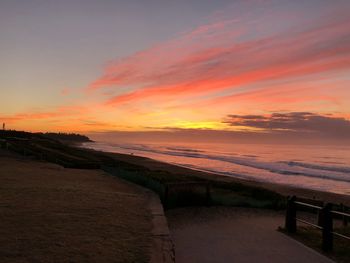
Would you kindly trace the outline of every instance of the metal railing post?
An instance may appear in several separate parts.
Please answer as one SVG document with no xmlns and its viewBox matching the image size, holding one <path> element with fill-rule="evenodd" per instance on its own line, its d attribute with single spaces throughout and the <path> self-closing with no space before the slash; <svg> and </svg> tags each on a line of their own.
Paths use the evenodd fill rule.
<svg viewBox="0 0 350 263">
<path fill-rule="evenodd" d="M 322 250 L 325 251 L 331 251 L 333 248 L 333 221 L 331 213 L 332 205 L 328 203 L 321 209 L 320 214 L 321 218 L 322 216 L 322 224 L 323 222 L 322 229 Z"/>
<path fill-rule="evenodd" d="M 288 197 L 287 203 L 286 216 L 285 226 L 286 230 L 290 233 L 295 233 L 296 231 L 296 206 L 295 202 L 296 200 L 296 196 L 290 196 L 292 197 Z"/>
</svg>

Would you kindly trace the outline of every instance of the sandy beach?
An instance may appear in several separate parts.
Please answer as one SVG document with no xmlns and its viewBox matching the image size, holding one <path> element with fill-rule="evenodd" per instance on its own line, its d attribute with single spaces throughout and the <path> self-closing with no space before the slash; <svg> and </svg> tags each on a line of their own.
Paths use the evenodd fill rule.
<svg viewBox="0 0 350 263">
<path fill-rule="evenodd" d="M 204 172 L 174 165 L 162 162 L 148 158 L 132 155 L 112 153 L 107 154 L 115 159 L 123 161 L 142 166 L 154 171 L 159 170 L 167 171 L 167 172 L 181 175 L 198 176 L 205 179 L 214 180 L 221 182 L 227 182 L 240 183 L 246 185 L 268 189 L 278 193 L 284 196 L 289 196 L 294 195 L 305 198 L 310 199 L 320 200 L 325 202 L 338 203 L 336 204 L 342 203 L 350 206 L 350 196 L 328 192 L 319 191 L 303 188 L 292 187 L 290 186 L 265 182 L 258 182 L 245 180 L 221 175 L 213 173 Z"/>
<path fill-rule="evenodd" d="M 148 262 L 152 258 L 153 262 L 162 262 L 162 255 L 153 250 L 152 244 L 154 236 L 158 234 L 158 246 L 171 258 L 172 251 L 170 239 L 163 236 L 168 236 L 167 223 L 161 218 L 157 218 L 158 232 L 154 230 L 154 218 L 159 215 L 160 207 L 152 207 L 151 202 L 155 195 L 148 190 L 112 176 L 100 170 L 67 169 L 55 164 L 33 160 L 5 151 L 1 151 L 0 165 L 1 195 L 1 220 L 4 226 L 0 231 L 0 258 L 5 262 L 60 262 L 69 260 L 71 262 Z M 287 262 L 330 262 L 329 260 L 276 231 L 284 222 L 284 211 L 277 211 L 247 208 L 219 207 L 206 208 L 202 207 L 190 207 L 166 211 L 166 215 L 169 221 L 170 232 L 173 237 L 177 262 L 227 262 L 227 258 L 236 258 L 238 262 L 253 262 L 258 257 L 274 258 L 274 262 L 280 262 L 284 258 L 296 253 L 300 256 Z M 117 161 L 133 164 L 151 171 L 167 171 L 169 175 L 194 176 L 205 179 L 265 188 L 279 193 L 285 196 L 290 195 L 338 203 L 350 204 L 349 196 L 265 183 L 249 181 L 194 170 L 142 157 L 131 155 L 98 152 L 87 150 L 84 155 L 107 156 Z M 301 261 L 300 258 L 306 258 L 308 261 Z M 215 251 L 217 256 L 209 251 Z"/>
<path fill-rule="evenodd" d="M 96 0 L 0 0 L 0 88 L 0 263 L 318 263 L 350 263 L 350 0 L 188 0 L 184 1 Z"/>
</svg>

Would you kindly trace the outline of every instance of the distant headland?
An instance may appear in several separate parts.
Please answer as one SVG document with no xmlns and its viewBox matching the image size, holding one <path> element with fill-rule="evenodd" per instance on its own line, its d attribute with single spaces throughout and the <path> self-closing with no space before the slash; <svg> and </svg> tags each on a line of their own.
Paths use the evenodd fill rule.
<svg viewBox="0 0 350 263">
<path fill-rule="evenodd" d="M 10 130 L 6 130 L 2 129 L 4 130 L 0 130 L 0 138 L 4 138 L 8 137 L 26 139 L 40 138 L 45 139 L 51 139 L 60 141 L 71 142 L 75 142 L 79 143 L 86 142 L 92 142 L 92 140 L 88 137 L 87 136 L 75 133 L 69 133 L 57 132 L 59 133 L 51 132 L 45 132 L 47 133 L 39 132 L 33 133 L 24 131 Z"/>
</svg>

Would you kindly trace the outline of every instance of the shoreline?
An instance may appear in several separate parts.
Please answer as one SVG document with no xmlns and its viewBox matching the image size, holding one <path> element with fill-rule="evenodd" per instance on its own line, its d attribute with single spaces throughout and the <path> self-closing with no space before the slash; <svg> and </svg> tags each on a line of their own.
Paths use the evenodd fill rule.
<svg viewBox="0 0 350 263">
<path fill-rule="evenodd" d="M 181 175 L 196 176 L 207 180 L 211 180 L 219 182 L 233 183 L 237 183 L 253 187 L 257 187 L 269 190 L 277 193 L 285 197 L 295 195 L 302 198 L 318 200 L 337 204 L 341 203 L 350 207 L 350 195 L 323 191 L 292 186 L 267 182 L 262 182 L 231 177 L 220 174 L 219 173 L 204 171 L 197 169 L 190 168 L 179 165 L 168 163 L 146 157 L 135 155 L 131 155 L 119 153 L 99 151 L 82 147 L 84 149 L 102 153 L 117 160 L 144 167 L 152 171 L 165 171 L 177 175 Z"/>
<path fill-rule="evenodd" d="M 249 198 L 261 203 L 263 200 L 273 202 L 289 195 L 295 195 L 307 199 L 313 199 L 338 204 L 342 203 L 350 207 L 350 195 L 329 192 L 267 182 L 262 182 L 241 178 L 236 178 L 227 176 L 213 172 L 201 171 L 144 157 L 135 155 L 109 152 L 105 152 L 83 147 L 84 143 L 78 142 L 73 144 L 50 139 L 43 140 L 41 137 L 29 136 L 32 134 L 26 134 L 27 140 L 18 140 L 12 137 L 6 138 L 7 141 L 5 147 L 2 143 L 1 147 L 21 155 L 30 156 L 36 159 L 43 160 L 60 165 L 67 168 L 98 169 L 104 166 L 115 166 L 118 162 L 129 164 L 124 168 L 129 169 L 139 169 L 139 173 L 144 171 L 144 175 L 154 177 L 158 180 L 168 181 L 173 180 L 188 181 L 192 177 L 207 181 L 217 186 L 221 189 L 228 189 L 233 187 L 237 190 L 231 191 L 230 197 L 226 196 L 235 202 L 237 198 L 231 194 L 238 191 L 242 198 L 241 204 L 246 202 Z M 269 191 L 270 193 L 258 191 L 259 189 Z M 155 172 L 149 175 L 150 170 Z M 222 192 L 218 194 L 222 197 Z M 273 194 L 280 195 L 275 197 Z M 131 165 L 135 167 L 127 167 Z"/>
<path fill-rule="evenodd" d="M 115 258 L 114 252 L 123 258 L 138 257 L 137 262 L 145 262 L 139 259 L 146 259 L 144 252 L 152 259 L 148 262 L 174 262 L 174 245 L 177 246 L 177 257 L 179 262 L 184 258 L 183 239 L 177 240 L 179 228 L 172 225 L 187 221 L 187 226 L 203 226 L 204 239 L 212 236 L 224 249 L 222 253 L 229 253 L 231 244 L 223 247 L 221 235 L 225 236 L 226 231 L 225 222 L 231 222 L 227 227 L 233 231 L 231 237 L 243 232 L 239 232 L 237 220 L 245 224 L 252 222 L 246 226 L 255 234 L 256 220 L 264 219 L 263 226 L 273 223 L 273 231 L 276 226 L 275 222 L 283 224 L 284 214 L 282 210 L 277 211 L 266 209 L 247 207 L 227 207 L 223 206 L 178 208 L 169 210 L 164 215 L 162 206 L 155 194 L 121 179 L 111 177 L 100 169 L 69 169 L 49 162 L 24 158 L 8 151 L 0 150 L 3 164 L 2 169 L 8 169 L 2 172 L 2 181 L 12 187 L 7 187 L 8 191 L 22 189 L 20 196 L 13 194 L 11 200 L 7 200 L 10 204 L 30 204 L 30 206 L 4 206 L 4 211 L 10 210 L 12 217 L 5 215 L 9 227 L 2 241 L 9 239 L 18 228 L 22 230 L 24 237 L 17 242 L 28 239 L 32 240 L 17 257 L 37 258 L 42 256 L 56 258 L 73 258 L 79 260 L 83 257 L 88 262 L 93 262 L 105 259 Z M 116 160 L 126 161 L 155 170 L 159 169 L 171 171 L 170 173 L 195 175 L 215 177 L 222 179 L 221 175 L 210 174 L 138 156 L 132 156 L 121 154 L 98 152 L 111 156 Z M 128 238 L 128 246 L 115 240 L 111 241 L 106 232 L 113 233 L 118 236 L 131 234 L 133 238 Z M 3 247 L 2 253 L 16 253 L 17 246 L 15 242 L 11 242 Z M 134 241 L 135 231 L 128 232 L 124 225 L 131 224 L 130 219 L 135 224 L 139 225 L 141 220 L 142 226 L 138 226 L 137 237 Z M 86 243 L 85 239 L 87 234 L 92 237 L 99 245 L 97 249 L 91 250 L 90 246 L 96 244 L 92 242 Z M 21 221 L 24 213 L 30 213 L 30 221 Z M 152 239 L 151 245 L 143 245 L 145 240 L 150 235 Z M 150 211 L 151 216 L 140 213 L 146 208 Z M 255 184 L 255 182 L 236 180 L 243 184 Z M 72 237 L 67 234 L 73 227 L 75 235 Z M 46 249 L 40 248 L 40 242 L 46 242 Z M 167 219 L 170 215 L 170 221 L 171 241 Z M 112 221 L 108 221 L 111 217 L 105 214 L 115 213 Z M 224 230 L 222 235 L 216 230 L 220 227 Z M 218 227 L 213 225 L 217 219 L 224 220 L 217 223 Z M 12 175 L 12 170 L 16 170 L 16 180 Z M 48 219 L 55 224 L 45 225 Z M 130 248 L 138 253 L 129 254 Z M 98 209 L 99 213 L 91 213 L 93 209 Z M 21 214 L 18 221 L 14 215 Z M 85 219 L 84 224 L 80 223 L 80 219 Z M 255 242 L 250 242 L 251 246 L 255 247 Z M 192 233 L 187 239 L 191 242 Z M 73 241 L 74 251 L 70 248 Z M 93 222 L 99 222 L 98 228 Z M 142 205 L 137 209 L 130 208 Z M 269 238 L 272 232 L 267 232 Z M 198 244 L 197 239 L 192 244 Z M 153 225 L 147 227 L 145 223 Z M 187 235 L 192 232 L 186 230 Z M 106 228 L 114 226 L 111 230 Z M 279 215 L 278 221 L 274 220 Z M 124 227 L 119 227 L 122 222 Z M 259 187 L 265 187 L 259 183 Z M 47 220 L 44 224 L 41 220 Z M 143 237 L 141 242 L 139 236 Z M 107 220 L 105 225 L 103 220 Z"/>
</svg>

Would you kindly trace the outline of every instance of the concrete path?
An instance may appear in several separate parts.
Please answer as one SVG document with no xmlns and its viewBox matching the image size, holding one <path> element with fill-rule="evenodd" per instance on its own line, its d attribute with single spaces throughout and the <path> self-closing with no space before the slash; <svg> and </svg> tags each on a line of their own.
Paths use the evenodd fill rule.
<svg viewBox="0 0 350 263">
<path fill-rule="evenodd" d="M 153 227 L 152 235 L 153 239 L 151 250 L 151 256 L 150 263 L 175 263 L 174 245 L 172 240 L 170 236 L 170 233 L 165 215 L 164 216 L 164 211 L 159 198 L 155 193 L 151 193 L 151 199 L 149 200 L 149 204 L 152 217 Z"/>
<path fill-rule="evenodd" d="M 296 241 L 277 231 L 278 226 L 283 225 L 284 219 L 283 214 L 272 211 L 268 211 L 255 209 L 235 208 L 188 208 L 171 210 L 167 212 L 167 216 L 171 232 L 175 245 L 176 263 L 219 263 L 223 262 L 248 263 L 252 262 L 267 263 L 275 262 L 294 263 L 331 263 L 331 260 L 308 248 Z"/>
</svg>

